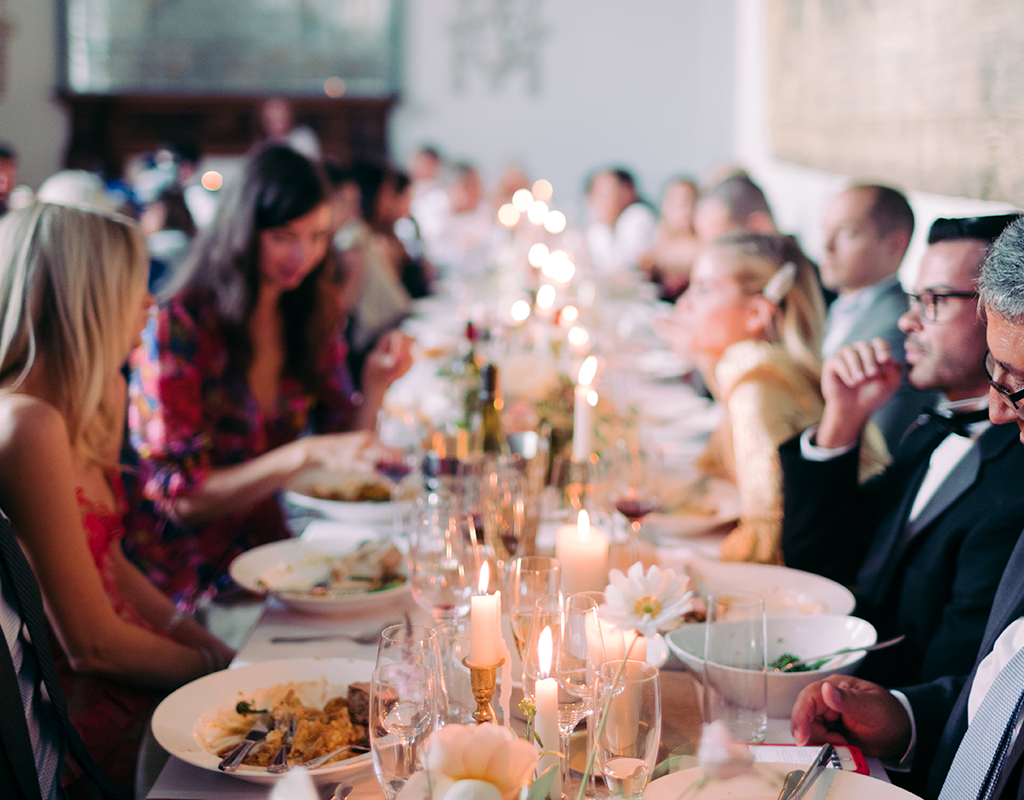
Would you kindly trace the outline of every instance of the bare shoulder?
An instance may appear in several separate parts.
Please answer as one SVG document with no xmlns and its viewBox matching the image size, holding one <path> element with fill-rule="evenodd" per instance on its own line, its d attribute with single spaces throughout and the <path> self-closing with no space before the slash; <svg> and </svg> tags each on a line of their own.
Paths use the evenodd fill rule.
<svg viewBox="0 0 1024 800">
<path fill-rule="evenodd" d="M 70 445 L 66 423 L 58 409 L 48 402 L 32 395 L 19 393 L 0 393 L 0 460 L 5 461 L 12 457 L 22 458 L 51 457 L 58 452 L 70 453 Z"/>
</svg>

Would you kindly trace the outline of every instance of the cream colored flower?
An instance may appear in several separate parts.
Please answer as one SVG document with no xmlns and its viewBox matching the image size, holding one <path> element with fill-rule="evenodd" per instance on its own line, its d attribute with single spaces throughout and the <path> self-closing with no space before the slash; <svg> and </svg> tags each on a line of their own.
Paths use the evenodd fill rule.
<svg viewBox="0 0 1024 800">
<path fill-rule="evenodd" d="M 403 788 L 397 800 L 438 800 L 456 783 L 467 780 L 480 781 L 493 785 L 505 800 L 514 800 L 529 781 L 539 758 L 539 752 L 534 745 L 518 737 L 508 728 L 489 723 L 479 725 L 448 725 L 433 733 L 425 745 L 422 757 L 425 774 L 417 773 Z"/>
<path fill-rule="evenodd" d="M 653 564 L 645 575 L 642 563 L 636 561 L 625 575 L 618 569 L 611 570 L 609 577 L 611 582 L 605 589 L 605 602 L 600 609 L 601 617 L 620 629 L 635 629 L 645 636 L 654 636 L 660 627 L 665 627 L 692 608 L 692 591 L 688 590 L 689 579 L 685 576 L 679 576 L 671 569 L 661 570 Z"/>
</svg>

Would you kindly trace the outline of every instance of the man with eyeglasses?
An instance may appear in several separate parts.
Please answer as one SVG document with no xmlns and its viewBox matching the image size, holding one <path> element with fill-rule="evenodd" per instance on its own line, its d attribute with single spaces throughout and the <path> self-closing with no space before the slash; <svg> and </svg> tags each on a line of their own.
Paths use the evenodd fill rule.
<svg viewBox="0 0 1024 800">
<path fill-rule="evenodd" d="M 881 639 L 903 634 L 906 638 L 899 646 L 868 654 L 858 674 L 889 686 L 969 673 L 1004 563 L 1024 526 L 1024 493 L 1018 489 L 1024 470 L 1024 452 L 1013 426 L 988 423 L 988 381 L 984 372 L 985 322 L 978 316 L 976 282 L 989 246 L 1016 215 L 962 220 L 938 220 L 931 229 L 908 311 L 900 318 L 911 386 L 943 393 L 945 400 L 909 427 L 885 472 L 858 486 L 859 446 L 870 418 L 899 387 L 903 370 L 882 338 L 846 346 L 824 362 L 821 390 L 826 402 L 820 425 L 780 447 L 784 486 L 783 555 L 787 566 L 815 572 L 852 586 L 857 600 L 856 614 L 874 624 Z"/>
<path fill-rule="evenodd" d="M 891 693 L 860 678 L 834 676 L 805 688 L 793 709 L 792 728 L 797 744 L 842 740 L 859 746 L 867 755 L 897 761 L 910 769 L 910 786 L 927 799 L 992 798 L 1008 799 L 1024 797 L 1024 738 L 1021 734 L 1021 716 L 1024 709 L 1024 539 L 1022 535 L 1006 562 L 972 671 L 965 677 L 946 677 Z M 979 283 L 981 308 L 987 321 L 988 352 L 983 357 L 989 383 L 990 418 L 997 426 L 1016 422 L 1024 442 L 1022 412 L 1024 381 L 1024 221 L 1017 221 L 998 239 L 984 265 Z"/>
</svg>

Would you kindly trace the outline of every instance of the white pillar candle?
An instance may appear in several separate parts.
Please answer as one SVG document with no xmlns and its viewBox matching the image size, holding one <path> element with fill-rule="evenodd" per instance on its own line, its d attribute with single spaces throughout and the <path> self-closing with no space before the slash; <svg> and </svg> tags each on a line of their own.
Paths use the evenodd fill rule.
<svg viewBox="0 0 1024 800">
<path fill-rule="evenodd" d="M 605 533 L 590 526 L 589 516 L 586 510 L 580 510 L 576 524 L 569 524 L 559 529 L 556 544 L 556 556 L 562 566 L 562 581 L 563 591 L 567 594 L 589 591 L 603 591 L 608 583 L 608 561 L 609 539 Z"/>
<path fill-rule="evenodd" d="M 500 593 L 486 594 L 489 581 L 489 565 L 485 561 L 480 570 L 479 589 L 481 594 L 471 598 L 471 643 L 469 664 L 476 667 L 489 667 L 498 663 L 502 658 L 500 644 Z"/>
<path fill-rule="evenodd" d="M 534 728 L 541 741 L 542 749 L 553 753 L 541 756 L 538 763 L 537 774 L 541 774 L 551 766 L 555 766 L 556 776 L 551 792 L 552 799 L 562 797 L 557 754 L 560 744 L 558 725 L 558 685 L 554 678 L 549 677 L 551 673 L 553 646 L 551 627 L 546 627 L 541 633 L 537 644 L 538 664 L 538 679 L 535 683 L 534 690 L 535 717 Z"/>
<path fill-rule="evenodd" d="M 593 451 L 594 413 L 597 397 L 593 392 L 592 385 L 597 370 L 597 359 L 593 356 L 588 356 L 584 361 L 579 371 L 577 384 L 574 390 L 574 421 L 572 457 L 578 461 L 583 461 L 589 458 Z"/>
</svg>

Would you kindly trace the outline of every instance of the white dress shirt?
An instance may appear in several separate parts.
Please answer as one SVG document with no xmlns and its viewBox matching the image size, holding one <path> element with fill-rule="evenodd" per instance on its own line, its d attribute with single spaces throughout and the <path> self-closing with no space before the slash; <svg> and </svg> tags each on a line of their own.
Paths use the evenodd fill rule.
<svg viewBox="0 0 1024 800">
<path fill-rule="evenodd" d="M 653 211 L 644 203 L 636 202 L 629 206 L 620 214 L 613 227 L 598 223 L 593 223 L 586 229 L 586 243 L 592 265 L 598 274 L 607 274 L 636 267 L 641 255 L 653 246 L 657 232 L 657 220 Z"/>
</svg>

